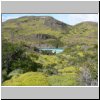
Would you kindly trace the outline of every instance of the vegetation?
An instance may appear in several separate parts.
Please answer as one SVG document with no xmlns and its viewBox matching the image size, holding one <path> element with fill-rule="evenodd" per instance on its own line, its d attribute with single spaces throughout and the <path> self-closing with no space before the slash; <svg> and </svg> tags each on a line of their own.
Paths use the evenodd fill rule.
<svg viewBox="0 0 100 100">
<path fill-rule="evenodd" d="M 35 72 L 28 72 L 24 74 L 20 74 L 19 76 L 15 76 L 11 78 L 11 79 L 4 82 L 3 85 L 9 86 L 13 85 L 11 86 L 44 86 L 49 85 L 48 82 L 47 77 L 41 73 Z"/>
<path fill-rule="evenodd" d="M 80 85 L 85 86 L 98 85 L 98 34 L 97 36 L 98 30 L 97 26 L 98 27 L 97 23 L 93 22 L 83 22 L 73 26 L 68 25 L 62 22 L 58 21 L 51 17 L 39 16 L 41 17 L 33 17 L 29 16 L 31 17 L 23 17 L 15 19 L 13 19 L 3 22 L 2 31 L 2 85 L 5 86 L 82 86 Z M 52 51 L 44 50 L 46 51 L 39 50 L 39 48 L 60 48 L 60 47 L 64 49 L 64 51 L 60 53 L 52 53 Z"/>
<path fill-rule="evenodd" d="M 68 74 L 70 75 L 65 75 L 61 76 L 59 75 L 54 75 L 49 77 L 49 82 L 51 86 L 75 86 L 79 85 L 77 81 L 77 77 L 73 75 L 72 75 Z"/>
</svg>

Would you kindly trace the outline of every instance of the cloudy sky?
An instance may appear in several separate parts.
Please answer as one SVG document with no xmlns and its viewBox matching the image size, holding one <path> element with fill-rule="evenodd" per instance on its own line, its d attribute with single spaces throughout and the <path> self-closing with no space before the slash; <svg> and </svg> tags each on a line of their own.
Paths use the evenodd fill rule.
<svg viewBox="0 0 100 100">
<path fill-rule="evenodd" d="M 51 16 L 58 20 L 59 20 L 71 25 L 74 25 L 83 21 L 89 21 L 98 22 L 98 15 L 96 14 L 2 14 L 2 22 L 3 22 L 9 19 L 12 19 L 24 16 Z"/>
</svg>

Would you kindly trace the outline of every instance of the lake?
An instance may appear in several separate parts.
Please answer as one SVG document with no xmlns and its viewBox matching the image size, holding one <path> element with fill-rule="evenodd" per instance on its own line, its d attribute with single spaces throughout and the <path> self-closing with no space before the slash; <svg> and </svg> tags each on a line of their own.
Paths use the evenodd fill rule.
<svg viewBox="0 0 100 100">
<path fill-rule="evenodd" d="M 64 49 L 60 48 L 42 48 L 38 50 L 45 50 L 43 51 L 47 50 L 51 50 L 53 54 L 55 51 L 56 53 L 60 53 L 64 51 Z"/>
</svg>

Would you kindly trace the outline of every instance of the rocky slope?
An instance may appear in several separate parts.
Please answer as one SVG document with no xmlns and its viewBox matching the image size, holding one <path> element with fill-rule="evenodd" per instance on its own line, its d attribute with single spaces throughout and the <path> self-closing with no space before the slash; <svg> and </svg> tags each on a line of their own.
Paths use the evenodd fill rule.
<svg viewBox="0 0 100 100">
<path fill-rule="evenodd" d="M 92 36 L 97 36 L 93 33 L 97 33 L 98 29 L 97 29 L 98 27 L 97 26 L 98 24 L 94 22 L 83 22 L 73 26 L 69 25 L 57 20 L 52 17 L 46 16 L 25 16 L 20 18 L 12 19 L 8 20 L 2 23 L 2 37 L 7 40 L 13 42 L 23 42 L 28 45 L 33 46 L 40 46 L 47 47 L 48 44 L 48 47 L 56 47 L 54 46 L 59 45 L 54 41 L 58 41 L 60 45 L 59 46 L 61 47 L 65 45 L 66 45 L 65 40 L 64 42 L 63 37 L 67 37 L 67 34 L 82 34 L 86 35 L 91 36 L 91 34 L 93 34 Z"/>
</svg>

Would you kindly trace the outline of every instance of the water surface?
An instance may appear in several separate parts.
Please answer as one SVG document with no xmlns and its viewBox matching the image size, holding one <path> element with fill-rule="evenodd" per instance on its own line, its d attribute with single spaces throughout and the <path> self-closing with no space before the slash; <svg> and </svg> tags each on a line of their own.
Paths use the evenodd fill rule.
<svg viewBox="0 0 100 100">
<path fill-rule="evenodd" d="M 64 51 L 64 49 L 60 48 L 42 48 L 39 50 L 45 50 L 43 51 L 47 50 L 51 50 L 53 54 L 54 53 L 60 53 Z"/>
</svg>

